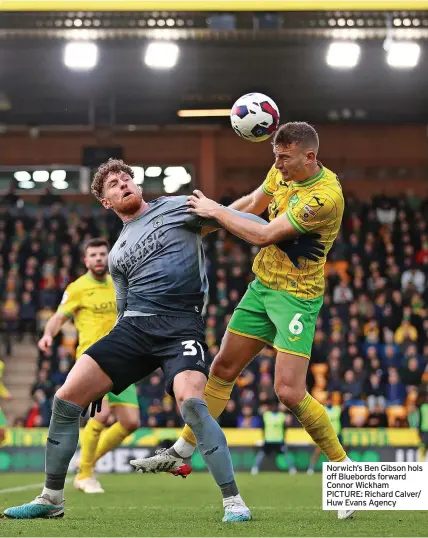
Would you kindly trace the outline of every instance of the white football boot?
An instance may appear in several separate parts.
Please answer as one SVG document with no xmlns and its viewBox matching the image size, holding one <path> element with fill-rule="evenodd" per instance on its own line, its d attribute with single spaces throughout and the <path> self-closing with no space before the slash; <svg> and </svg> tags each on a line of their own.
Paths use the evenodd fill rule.
<svg viewBox="0 0 428 538">
<path fill-rule="evenodd" d="M 95 476 L 87 477 L 89 478 L 80 479 L 76 476 L 74 480 L 74 487 L 78 490 L 88 494 L 100 494 L 105 492 L 100 483 Z"/>
</svg>

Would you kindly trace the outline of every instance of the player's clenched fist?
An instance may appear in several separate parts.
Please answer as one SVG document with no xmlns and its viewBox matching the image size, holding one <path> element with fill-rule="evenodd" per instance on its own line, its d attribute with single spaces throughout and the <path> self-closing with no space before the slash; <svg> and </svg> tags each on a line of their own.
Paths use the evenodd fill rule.
<svg viewBox="0 0 428 538">
<path fill-rule="evenodd" d="M 215 211 L 219 208 L 219 204 L 212 200 L 206 197 L 202 192 L 198 190 L 194 190 L 192 195 L 189 196 L 186 205 L 191 207 L 186 211 L 190 212 L 195 213 L 201 217 L 206 218 L 215 218 Z"/>
<path fill-rule="evenodd" d="M 43 335 L 43 337 L 39 340 L 38 345 L 39 349 L 44 352 L 48 351 L 52 345 L 52 341 L 53 341 L 52 337 L 49 335 Z"/>
</svg>

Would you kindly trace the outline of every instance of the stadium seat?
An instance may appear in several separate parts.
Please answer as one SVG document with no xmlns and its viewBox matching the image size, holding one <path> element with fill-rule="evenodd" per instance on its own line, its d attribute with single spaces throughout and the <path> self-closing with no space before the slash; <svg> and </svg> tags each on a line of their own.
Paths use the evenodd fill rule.
<svg viewBox="0 0 428 538">
<path fill-rule="evenodd" d="M 328 394 L 328 392 L 324 390 L 318 389 L 313 389 L 312 391 L 312 395 L 316 400 L 322 404 L 324 404 L 326 401 Z"/>
<path fill-rule="evenodd" d="M 339 391 L 335 391 L 331 393 L 332 406 L 333 405 L 341 405 L 342 401 L 342 397 L 340 392 Z"/>
<path fill-rule="evenodd" d="M 349 263 L 346 261 L 335 261 L 331 262 L 331 261 L 326 263 L 325 268 L 325 274 L 327 278 L 333 270 L 333 268 L 343 281 L 348 282 L 349 282 L 349 275 L 347 271 L 348 269 Z"/>
<path fill-rule="evenodd" d="M 362 406 L 354 405 L 349 408 L 349 413 L 351 425 L 356 427 L 360 427 L 364 426 L 367 420 L 369 415 L 369 411 L 366 406 Z"/>
<path fill-rule="evenodd" d="M 328 371 L 328 365 L 325 363 L 317 363 L 312 365 L 311 366 L 311 370 L 314 377 L 319 376 L 326 376 Z"/>
<path fill-rule="evenodd" d="M 405 404 L 406 408 L 410 405 L 415 405 L 417 401 L 418 397 L 418 392 L 414 390 L 408 393 Z"/>
<path fill-rule="evenodd" d="M 401 420 L 406 419 L 407 415 L 406 407 L 402 406 L 396 405 L 394 406 L 387 407 L 386 411 L 388 423 L 389 428 L 390 427 L 394 427 L 397 419 Z"/>
</svg>

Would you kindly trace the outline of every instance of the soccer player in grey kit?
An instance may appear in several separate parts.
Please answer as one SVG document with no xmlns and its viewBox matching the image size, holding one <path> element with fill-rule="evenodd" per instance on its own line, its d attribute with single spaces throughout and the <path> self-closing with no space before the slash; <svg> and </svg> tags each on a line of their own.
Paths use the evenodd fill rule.
<svg viewBox="0 0 428 538">
<path fill-rule="evenodd" d="M 78 443 L 80 415 L 85 408 L 109 392 L 118 394 L 131 384 L 135 383 L 160 367 L 164 371 L 166 391 L 175 396 L 185 422 L 193 429 L 200 452 L 223 495 L 224 522 L 246 521 L 251 518 L 250 512 L 239 494 L 235 481 L 232 463 L 225 437 L 219 425 L 210 415 L 204 399 L 204 389 L 207 379 L 206 348 L 202 311 L 207 297 L 208 287 L 202 243 L 203 223 L 200 218 L 187 212 L 187 196 L 163 197 L 148 203 L 143 200 L 141 189 L 133 182 L 133 170 L 121 161 L 111 160 L 100 167 L 92 182 L 92 191 L 106 209 L 111 209 L 124 221 L 123 229 L 109 256 L 109 266 L 117 297 L 118 321 L 111 332 L 88 349 L 76 363 L 63 386 L 55 394 L 46 450 L 46 481 L 42 494 L 30 503 L 4 510 L 5 517 L 22 519 L 63 517 L 64 513 L 64 485 L 68 467 Z M 171 469 L 178 464 L 175 456 L 171 461 Z"/>
<path fill-rule="evenodd" d="M 99 168 L 92 183 L 92 192 L 106 209 L 112 209 L 124 223 L 123 229 L 109 256 L 109 267 L 116 291 L 118 320 L 111 332 L 86 350 L 73 367 L 64 384 L 55 394 L 46 447 L 46 481 L 42 493 L 32 502 L 5 510 L 4 516 L 17 519 L 56 518 L 64 516 L 64 485 L 69 464 L 78 444 L 80 416 L 92 402 L 96 402 L 109 392 L 117 394 L 161 367 L 165 377 L 166 392 L 175 396 L 184 420 L 194 432 L 200 452 L 223 495 L 224 522 L 247 521 L 252 517 L 237 489 L 230 455 L 224 434 L 218 424 L 210 415 L 204 399 L 204 392 L 208 371 L 205 355 L 207 351 L 202 314 L 208 291 L 202 236 L 217 225 L 188 212 L 187 196 L 163 197 L 148 203 L 143 200 L 141 189 L 134 183 L 132 169 L 119 160 L 110 160 Z M 309 243 L 298 245 L 293 241 L 277 245 L 298 263 L 298 256 L 308 257 L 314 245 L 308 235 Z M 183 458 L 171 447 L 165 457 L 165 466 L 158 470 L 179 470 Z M 264 220 L 254 215 L 238 212 L 241 216 L 265 224 Z M 143 470 L 138 460 L 130 463 L 137 469 Z"/>
</svg>

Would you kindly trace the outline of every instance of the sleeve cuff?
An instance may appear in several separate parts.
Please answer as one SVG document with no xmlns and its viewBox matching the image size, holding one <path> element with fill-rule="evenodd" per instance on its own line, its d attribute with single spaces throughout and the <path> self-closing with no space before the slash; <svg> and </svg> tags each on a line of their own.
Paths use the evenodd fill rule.
<svg viewBox="0 0 428 538">
<path fill-rule="evenodd" d="M 72 317 L 73 319 L 74 314 L 70 312 L 63 310 L 59 308 L 58 307 L 57 312 L 58 312 L 62 314 L 71 319 Z"/>
<path fill-rule="evenodd" d="M 263 184 L 262 187 L 263 192 L 269 196 L 273 196 L 273 193 L 268 190 Z"/>
<path fill-rule="evenodd" d="M 293 215 L 290 210 L 287 210 L 286 214 L 290 223 L 293 227 L 294 229 L 300 233 L 306 233 L 306 231 L 298 222 Z"/>
</svg>

